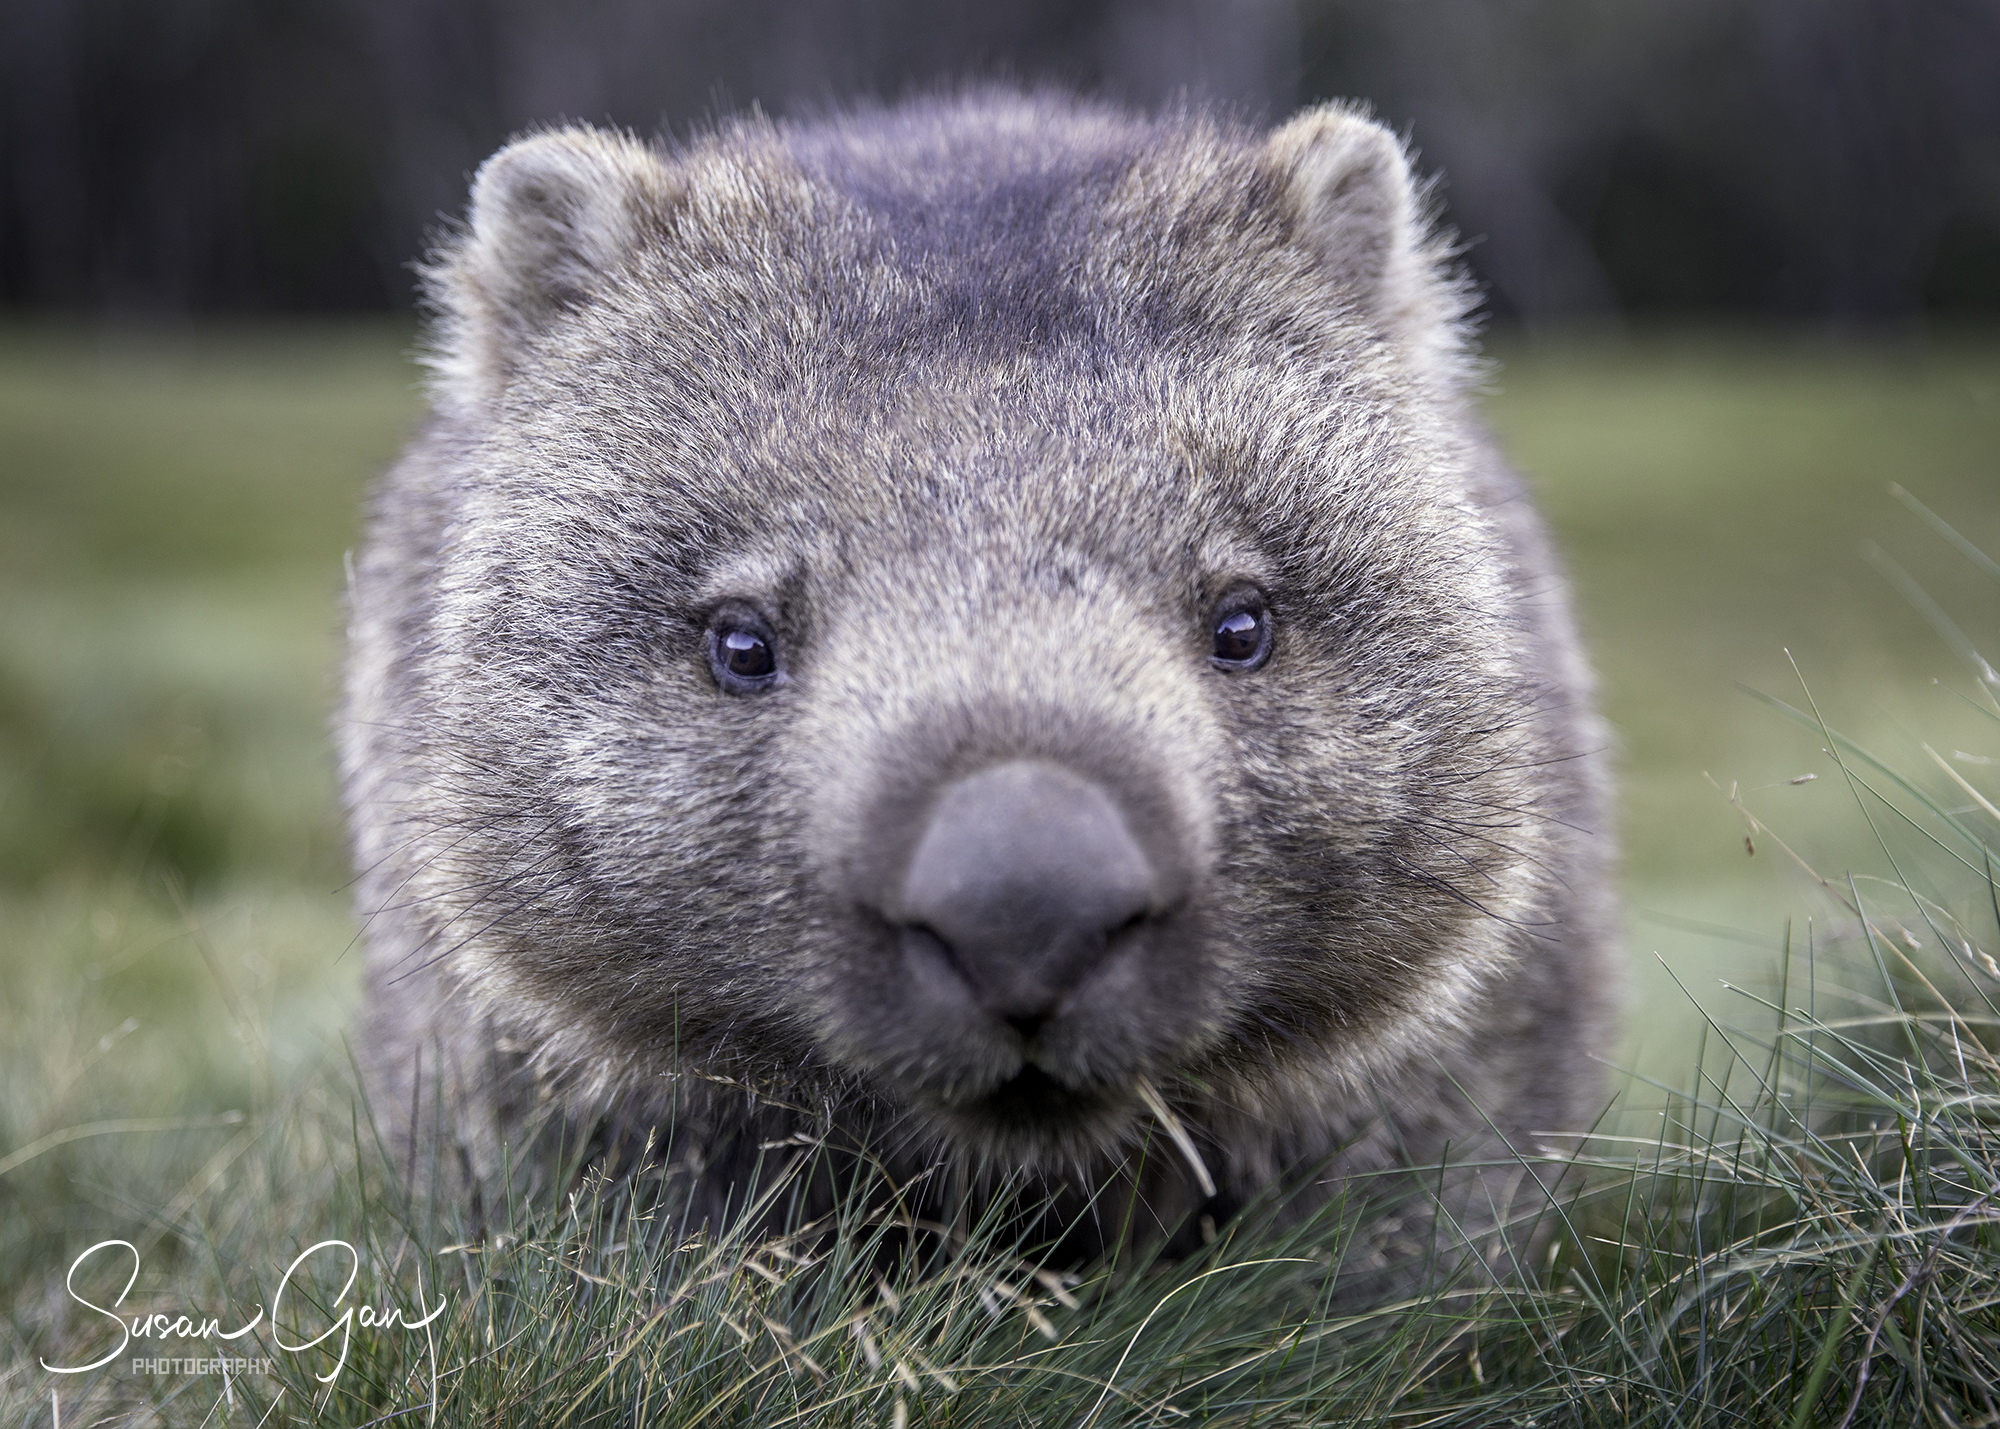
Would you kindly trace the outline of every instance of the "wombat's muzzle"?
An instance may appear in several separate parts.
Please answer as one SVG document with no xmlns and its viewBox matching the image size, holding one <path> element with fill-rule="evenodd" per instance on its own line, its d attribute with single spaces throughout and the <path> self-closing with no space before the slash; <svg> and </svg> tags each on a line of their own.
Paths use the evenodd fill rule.
<svg viewBox="0 0 2000 1429">
<path fill-rule="evenodd" d="M 986 767 L 947 786 L 934 801 L 918 835 L 889 909 L 905 960 L 925 979 L 957 978 L 972 1001 L 1016 1029 L 1028 1043 L 1105 962 L 1170 911 L 1179 894 L 1141 845 L 1118 801 L 1103 785 L 1060 764 L 1034 759 L 1018 759 Z"/>
</svg>

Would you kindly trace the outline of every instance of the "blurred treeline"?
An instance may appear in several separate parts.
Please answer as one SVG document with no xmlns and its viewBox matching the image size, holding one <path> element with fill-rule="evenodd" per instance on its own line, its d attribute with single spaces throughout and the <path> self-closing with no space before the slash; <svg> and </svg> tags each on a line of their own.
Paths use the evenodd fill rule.
<svg viewBox="0 0 2000 1429">
<path fill-rule="evenodd" d="M 411 303 L 410 260 L 462 205 L 468 175 L 509 133 L 563 117 L 679 134 L 754 103 L 773 115 L 985 77 L 1060 84 L 1147 105 L 1192 92 L 1268 120 L 1318 97 L 1359 96 L 1413 136 L 1426 166 L 1446 173 L 1445 201 L 1498 316 L 1536 323 L 1621 314 L 1681 313 L 1810 316 L 1859 325 L 1936 314 L 2000 316 L 2000 0 L 1031 0 L 982 6 L 905 0 L 4 0 L 0 14 L 0 307 L 116 314 L 395 309 Z"/>
</svg>

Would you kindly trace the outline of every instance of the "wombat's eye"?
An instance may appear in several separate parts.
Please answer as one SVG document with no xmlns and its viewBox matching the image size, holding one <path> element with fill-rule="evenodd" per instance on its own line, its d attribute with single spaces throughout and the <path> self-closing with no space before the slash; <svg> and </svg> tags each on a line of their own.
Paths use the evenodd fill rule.
<svg viewBox="0 0 2000 1429">
<path fill-rule="evenodd" d="M 717 620 L 708 632 L 708 652 L 711 669 L 718 684 L 726 693 L 746 693 L 770 687 L 780 681 L 781 675 L 774 640 L 761 625 L 739 613 L 730 612 Z"/>
<path fill-rule="evenodd" d="M 1232 670 L 1254 669 L 1268 658 L 1271 646 L 1269 617 L 1260 599 L 1252 592 L 1231 597 L 1217 608 L 1212 629 L 1212 660 L 1220 667 Z"/>
</svg>

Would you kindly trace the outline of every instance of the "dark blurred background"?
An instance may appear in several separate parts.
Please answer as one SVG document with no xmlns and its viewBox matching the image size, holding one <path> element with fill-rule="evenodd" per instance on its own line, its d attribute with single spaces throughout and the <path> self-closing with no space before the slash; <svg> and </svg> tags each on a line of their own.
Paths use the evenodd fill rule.
<svg viewBox="0 0 2000 1429">
<path fill-rule="evenodd" d="M 1050 82 L 1147 105 L 1190 91 L 1267 120 L 1323 96 L 1361 96 L 1414 138 L 1426 167 L 1449 175 L 1444 195 L 1497 319 L 1535 325 L 1626 315 L 1763 315 L 1878 326 L 1924 315 L 2000 316 L 2000 3 L 1990 0 L 1037 0 L 985 7 L 898 0 L 9 0 L 0 12 L 0 305 L 13 310 L 155 314 L 396 310 L 412 303 L 410 263 L 440 219 L 460 211 L 469 172 L 510 134 L 534 122 L 567 117 L 675 134 L 751 104 L 781 116 L 857 95 L 893 96 L 971 77 Z"/>
</svg>

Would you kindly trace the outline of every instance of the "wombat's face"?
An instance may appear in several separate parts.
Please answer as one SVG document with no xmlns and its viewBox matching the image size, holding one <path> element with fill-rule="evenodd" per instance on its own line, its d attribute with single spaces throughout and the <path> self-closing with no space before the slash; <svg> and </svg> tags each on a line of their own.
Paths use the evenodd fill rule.
<svg viewBox="0 0 2000 1429">
<path fill-rule="evenodd" d="M 462 972 L 561 1061 L 635 1082 L 693 1072 L 861 1094 L 997 1158 L 1083 1158 L 1118 1141 L 1153 1088 L 1196 1089 L 1255 1113 L 1275 1088 L 1362 1067 L 1443 1017 L 1500 956 L 1496 928 L 1526 896 L 1508 834 L 1524 801 L 1509 740 L 1527 697 L 1507 660 L 1495 539 L 1470 502 L 1448 384 L 1424 364 L 1443 344 L 1421 286 L 1401 155 L 1369 125 L 1321 114 L 1259 147 L 1232 135 L 1152 156 L 1144 130 L 1051 131 L 1004 155 L 973 126 L 933 136 L 943 176 L 906 171 L 893 129 L 830 151 L 747 130 L 678 161 L 576 132 L 517 145 L 482 173 L 471 238 L 446 272 L 445 461 L 459 507 L 442 540 L 433 631 L 439 745 L 461 752 L 462 817 L 434 841 L 457 886 L 484 890 L 460 917 Z M 1371 248 L 1329 249 L 1305 230 L 1372 202 Z"/>
</svg>

